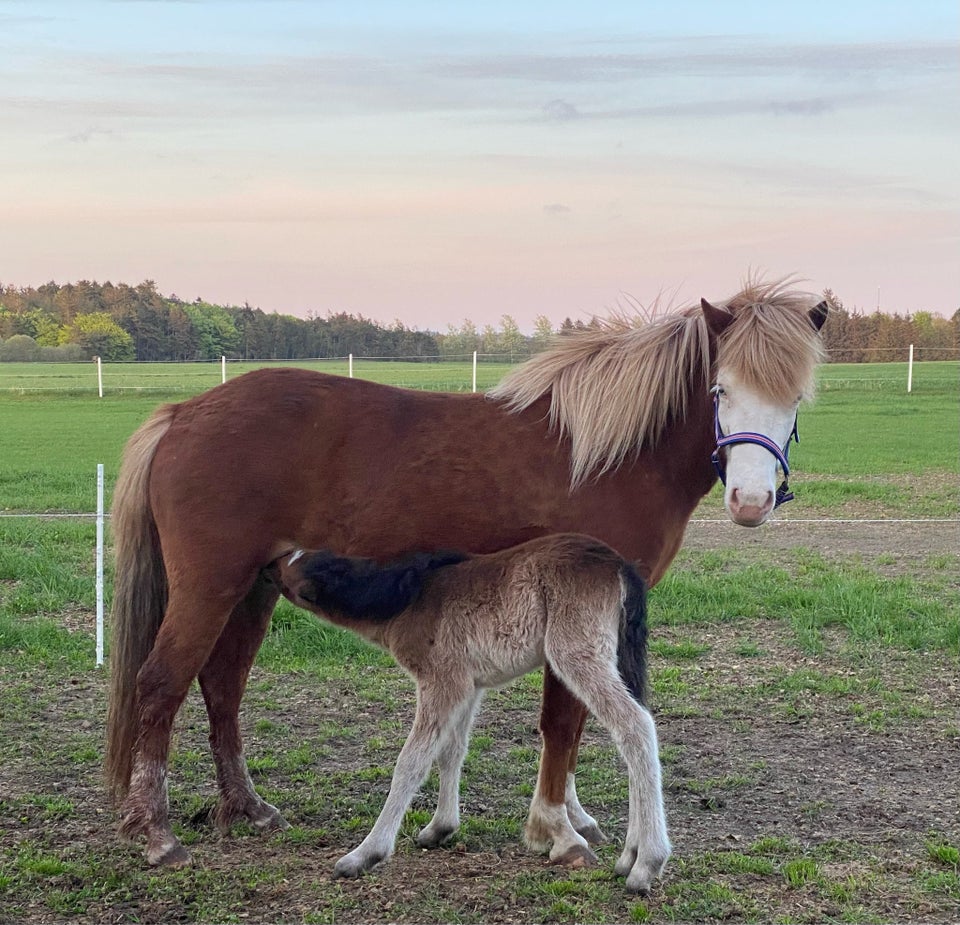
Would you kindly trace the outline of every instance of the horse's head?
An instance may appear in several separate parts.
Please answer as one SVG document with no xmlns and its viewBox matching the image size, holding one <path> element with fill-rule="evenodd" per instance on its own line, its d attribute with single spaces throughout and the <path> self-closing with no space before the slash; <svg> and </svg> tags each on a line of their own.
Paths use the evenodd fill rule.
<svg viewBox="0 0 960 925">
<path fill-rule="evenodd" d="M 714 396 L 717 447 L 713 459 L 718 474 L 725 485 L 724 504 L 731 519 L 741 526 L 756 527 L 763 523 L 778 504 L 791 498 L 787 488 L 789 443 L 796 435 L 797 407 L 812 389 L 813 371 L 822 351 L 818 334 L 827 316 L 825 301 L 810 309 L 797 306 L 795 298 L 778 305 L 775 292 L 767 303 L 746 300 L 720 309 L 703 300 L 702 305 L 715 357 Z M 779 486 L 778 469 L 783 473 Z"/>
</svg>

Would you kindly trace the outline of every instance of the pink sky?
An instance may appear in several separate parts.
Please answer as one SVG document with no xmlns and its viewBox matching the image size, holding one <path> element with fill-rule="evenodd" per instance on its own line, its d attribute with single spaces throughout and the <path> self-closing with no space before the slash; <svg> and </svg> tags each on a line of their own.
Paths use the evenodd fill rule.
<svg viewBox="0 0 960 925">
<path fill-rule="evenodd" d="M 687 0 L 662 11 L 627 2 L 600 6 L 489 3 L 470 10 L 435 3 L 338 5 L 293 3 L 42 2 L 0 5 L 0 217 L 0 283 L 17 286 L 91 279 L 135 284 L 149 277 L 164 294 L 302 315 L 339 310 L 441 331 L 468 318 L 481 326 L 509 313 L 527 330 L 541 313 L 554 323 L 604 312 L 631 297 L 647 304 L 663 293 L 681 303 L 730 295 L 750 268 L 804 277 L 814 293 L 830 286 L 850 309 L 951 314 L 960 306 L 958 127 L 958 7 L 954 2 L 775 5 L 718 5 Z"/>
</svg>

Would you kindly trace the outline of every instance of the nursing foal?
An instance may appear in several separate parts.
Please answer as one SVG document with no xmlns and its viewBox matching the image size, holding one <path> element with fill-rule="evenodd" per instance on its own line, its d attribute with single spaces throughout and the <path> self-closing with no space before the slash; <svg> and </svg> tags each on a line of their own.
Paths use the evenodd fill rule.
<svg viewBox="0 0 960 925">
<path fill-rule="evenodd" d="M 487 555 L 423 554 L 381 566 L 368 559 L 339 557 L 324 551 L 295 551 L 276 560 L 265 572 L 292 602 L 354 632 L 389 651 L 417 682 L 417 709 L 412 729 L 399 755 L 385 806 L 367 838 L 335 864 L 335 876 L 356 877 L 390 855 L 406 809 L 436 760 L 441 783 L 436 813 L 416 839 L 421 847 L 437 847 L 459 827 L 459 779 L 474 716 L 484 692 L 547 664 L 610 732 L 625 761 L 629 777 L 629 819 L 624 849 L 615 867 L 631 891 L 646 892 L 665 865 L 671 850 L 666 827 L 655 724 L 645 705 L 646 587 L 634 567 L 593 537 L 559 533 Z M 574 830 L 564 804 L 551 805 L 534 798 L 525 831 L 527 843 L 541 849 L 552 839 L 551 859 L 569 861 L 594 857 L 583 837 Z"/>
</svg>

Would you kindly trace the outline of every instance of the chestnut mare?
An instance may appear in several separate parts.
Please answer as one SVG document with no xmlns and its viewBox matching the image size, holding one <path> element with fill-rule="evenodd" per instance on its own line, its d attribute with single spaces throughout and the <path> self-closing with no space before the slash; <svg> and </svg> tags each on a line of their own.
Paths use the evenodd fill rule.
<svg viewBox="0 0 960 925">
<path fill-rule="evenodd" d="M 277 810 L 257 795 L 247 770 L 238 717 L 247 678 L 280 593 L 262 569 L 291 548 L 325 548 L 384 561 L 417 550 L 453 549 L 488 554 L 557 531 L 590 533 L 636 563 L 649 586 L 657 583 L 680 547 L 686 523 L 717 478 L 711 459 L 721 433 L 731 442 L 718 451 L 726 482 L 725 504 L 732 521 L 753 527 L 764 521 L 774 506 L 777 471 L 792 430 L 798 402 L 811 391 L 827 307 L 779 282 L 748 280 L 741 292 L 720 305 L 702 304 L 641 323 L 618 317 L 557 341 L 527 362 L 488 395 L 417 392 L 295 369 L 254 371 L 182 403 L 163 406 L 130 438 L 114 494 L 112 522 L 116 555 L 106 766 L 108 784 L 121 809 L 120 835 L 145 838 L 148 862 L 176 866 L 190 860 L 169 824 L 166 770 L 173 719 L 196 677 L 205 700 L 220 795 L 212 820 L 223 831 L 242 818 L 263 831 L 287 825 Z M 544 832 L 563 817 L 590 843 L 604 838 L 577 798 L 574 773 L 586 709 L 547 666 L 540 724 L 544 753 L 527 831 Z"/>
</svg>

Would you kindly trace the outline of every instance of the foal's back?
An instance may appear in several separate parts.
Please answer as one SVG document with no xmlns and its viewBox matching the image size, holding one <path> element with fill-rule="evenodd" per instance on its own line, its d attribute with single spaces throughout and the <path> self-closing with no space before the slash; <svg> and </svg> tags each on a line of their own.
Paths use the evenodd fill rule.
<svg viewBox="0 0 960 925">
<path fill-rule="evenodd" d="M 622 628 L 625 603 L 644 589 L 634 567 L 603 543 L 586 535 L 566 533 L 538 538 L 499 552 L 469 556 L 456 553 L 421 553 L 386 563 L 321 551 L 298 550 L 277 560 L 266 572 L 291 601 L 361 635 L 388 650 L 418 680 L 453 672 L 481 688 L 498 686 L 543 665 L 549 658 L 551 638 L 561 642 L 567 652 L 585 651 L 615 659 Z"/>
</svg>

